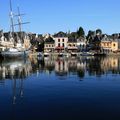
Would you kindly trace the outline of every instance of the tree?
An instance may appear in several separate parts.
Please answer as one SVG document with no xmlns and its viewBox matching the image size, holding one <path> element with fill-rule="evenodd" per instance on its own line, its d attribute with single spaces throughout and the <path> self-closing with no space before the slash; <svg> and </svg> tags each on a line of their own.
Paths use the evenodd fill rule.
<svg viewBox="0 0 120 120">
<path fill-rule="evenodd" d="M 77 32 L 78 36 L 80 37 L 84 37 L 85 35 L 84 29 L 81 27 L 80 27 Z"/>
<path fill-rule="evenodd" d="M 101 35 L 102 34 L 102 30 L 101 29 L 97 29 L 96 31 L 96 35 L 97 34 Z"/>
<path fill-rule="evenodd" d="M 95 32 L 91 30 L 88 31 L 88 36 L 94 36 L 95 34 Z"/>
<path fill-rule="evenodd" d="M 93 42 L 95 36 L 95 32 L 91 30 L 89 30 L 88 33 L 87 37 L 86 37 L 88 42 L 91 43 Z"/>
<path fill-rule="evenodd" d="M 94 46 L 94 50 L 100 50 L 100 46 L 101 40 L 97 35 L 94 37 L 94 42 L 93 40 Z"/>
</svg>

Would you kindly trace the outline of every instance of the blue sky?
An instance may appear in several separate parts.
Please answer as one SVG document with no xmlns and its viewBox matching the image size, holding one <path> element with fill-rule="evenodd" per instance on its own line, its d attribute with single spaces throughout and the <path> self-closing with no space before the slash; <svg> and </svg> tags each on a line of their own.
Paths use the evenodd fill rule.
<svg viewBox="0 0 120 120">
<path fill-rule="evenodd" d="M 17 7 L 19 4 L 21 11 L 22 12 L 27 14 L 23 17 L 23 21 L 30 21 L 30 24 L 26 25 L 23 26 L 23 30 L 28 31 L 26 32 L 46 33 L 55 33 L 59 31 L 63 31 L 66 32 L 70 30 L 71 31 L 76 31 L 76 30 L 80 25 L 84 28 L 86 33 L 90 30 L 94 30 L 98 28 L 102 29 L 104 33 L 110 34 L 118 32 L 120 32 L 120 9 L 119 4 L 120 6 L 120 0 L 12 0 L 13 6 L 14 11 L 17 12 Z M 0 0 L 0 17 L 0 29 L 2 29 L 5 31 L 9 31 L 9 23 L 10 21 L 8 16 L 9 14 L 9 0 Z"/>
</svg>

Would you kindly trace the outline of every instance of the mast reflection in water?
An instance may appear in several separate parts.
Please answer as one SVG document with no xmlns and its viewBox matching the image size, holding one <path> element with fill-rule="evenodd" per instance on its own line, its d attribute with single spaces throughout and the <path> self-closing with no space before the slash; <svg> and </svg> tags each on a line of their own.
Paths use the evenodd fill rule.
<svg viewBox="0 0 120 120">
<path fill-rule="evenodd" d="M 5 120 L 9 119 L 22 120 L 38 119 L 47 120 L 51 119 L 52 120 L 62 120 L 67 119 L 72 120 L 83 119 L 106 119 L 104 118 L 112 119 L 116 119 L 120 118 L 119 114 L 120 110 L 120 99 L 119 95 L 120 91 L 120 57 L 82 57 L 80 58 L 59 58 L 55 59 L 49 58 L 44 58 L 39 60 L 34 58 L 24 60 L 20 59 L 16 60 L 1 60 L 0 65 L 0 96 L 1 100 L 0 105 L 1 106 L 0 113 L 3 113 L 0 115 L 0 119 L 5 119 Z"/>
</svg>

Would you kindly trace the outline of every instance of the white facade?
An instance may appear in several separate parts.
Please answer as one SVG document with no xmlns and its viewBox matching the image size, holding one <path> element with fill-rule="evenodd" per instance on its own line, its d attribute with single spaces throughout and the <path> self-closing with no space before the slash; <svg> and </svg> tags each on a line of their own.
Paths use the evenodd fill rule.
<svg viewBox="0 0 120 120">
<path fill-rule="evenodd" d="M 64 49 L 67 48 L 68 37 L 56 37 L 52 39 L 56 40 L 55 41 L 55 48 L 59 47 L 63 47 Z"/>
<path fill-rule="evenodd" d="M 77 46 L 81 46 L 79 45 L 84 46 L 82 45 L 86 46 L 86 39 L 78 39 L 77 42 Z"/>
</svg>

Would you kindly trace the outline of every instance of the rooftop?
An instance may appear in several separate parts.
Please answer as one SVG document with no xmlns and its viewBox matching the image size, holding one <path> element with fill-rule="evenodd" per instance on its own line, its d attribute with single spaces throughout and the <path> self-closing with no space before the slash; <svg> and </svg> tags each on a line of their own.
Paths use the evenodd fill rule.
<svg viewBox="0 0 120 120">
<path fill-rule="evenodd" d="M 55 37 L 67 37 L 67 34 L 63 32 L 58 32 L 58 33 L 53 36 Z"/>
</svg>

